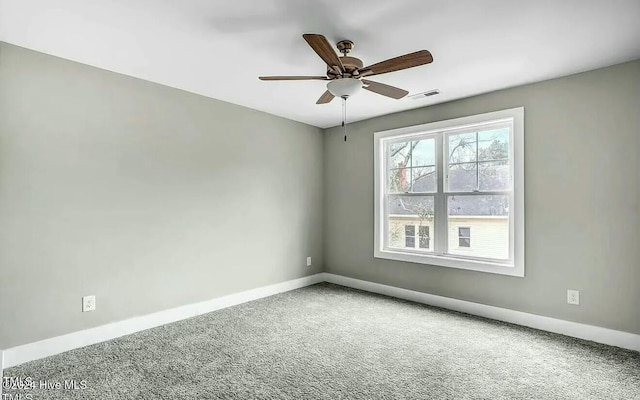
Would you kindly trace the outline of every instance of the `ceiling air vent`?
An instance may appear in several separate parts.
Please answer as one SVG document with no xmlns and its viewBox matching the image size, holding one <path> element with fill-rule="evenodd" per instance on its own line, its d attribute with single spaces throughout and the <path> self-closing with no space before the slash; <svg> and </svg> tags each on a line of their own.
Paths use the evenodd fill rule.
<svg viewBox="0 0 640 400">
<path fill-rule="evenodd" d="M 436 95 L 440 94 L 440 90 L 436 89 L 432 90 L 424 92 L 409 96 L 412 100 L 417 100 Z"/>
</svg>

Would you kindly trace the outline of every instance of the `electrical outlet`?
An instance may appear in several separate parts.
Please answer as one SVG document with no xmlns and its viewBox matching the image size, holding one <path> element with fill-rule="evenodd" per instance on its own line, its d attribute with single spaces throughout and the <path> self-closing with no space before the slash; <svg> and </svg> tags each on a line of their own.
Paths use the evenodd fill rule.
<svg viewBox="0 0 640 400">
<path fill-rule="evenodd" d="M 312 265 L 312 259 L 311 257 L 307 257 L 307 258 L 306 262 L 308 267 Z"/>
<path fill-rule="evenodd" d="M 579 305 L 579 291 L 577 290 L 567 290 L 567 302 L 568 304 Z"/>
<path fill-rule="evenodd" d="M 84 296 L 82 299 L 82 311 L 85 312 L 94 311 L 96 308 L 96 302 L 95 295 L 91 295 L 89 296 Z"/>
</svg>

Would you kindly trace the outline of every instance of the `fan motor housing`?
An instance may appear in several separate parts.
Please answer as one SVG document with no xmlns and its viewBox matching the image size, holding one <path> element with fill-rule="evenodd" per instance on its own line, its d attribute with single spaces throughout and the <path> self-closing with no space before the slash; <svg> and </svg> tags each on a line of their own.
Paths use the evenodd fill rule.
<svg viewBox="0 0 640 400">
<path fill-rule="evenodd" d="M 353 73 L 355 71 L 362 68 L 364 64 L 360 59 L 354 57 L 348 56 L 341 56 L 340 59 L 345 69 L 346 74 L 350 77 Z M 329 66 L 327 66 L 327 75 L 332 78 L 337 77 L 341 76 L 334 70 Z"/>
</svg>

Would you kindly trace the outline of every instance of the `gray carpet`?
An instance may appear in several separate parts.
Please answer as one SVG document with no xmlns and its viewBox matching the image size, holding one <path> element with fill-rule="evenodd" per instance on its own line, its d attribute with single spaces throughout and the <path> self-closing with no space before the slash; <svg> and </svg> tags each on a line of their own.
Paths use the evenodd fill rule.
<svg viewBox="0 0 640 400">
<path fill-rule="evenodd" d="M 640 399 L 640 353 L 557 335 L 326 284 L 320 284 L 248 303 L 8 369 L 5 375 L 57 382 L 86 380 L 86 390 L 8 390 L 7 394 L 29 393 L 36 399 L 376 399 Z"/>
</svg>

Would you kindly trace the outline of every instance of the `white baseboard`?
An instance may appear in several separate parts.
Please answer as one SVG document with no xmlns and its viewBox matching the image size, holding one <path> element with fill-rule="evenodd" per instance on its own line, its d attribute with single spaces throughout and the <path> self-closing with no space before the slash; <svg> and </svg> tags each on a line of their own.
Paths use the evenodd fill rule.
<svg viewBox="0 0 640 400">
<path fill-rule="evenodd" d="M 329 273 L 323 273 L 323 279 L 328 282 L 357 289 L 439 307 L 511 323 L 578 338 L 633 350 L 640 351 L 640 335 L 584 324 L 527 313 L 488 305 L 429 294 L 342 276 Z"/>
<path fill-rule="evenodd" d="M 324 281 L 348 287 L 480 316 L 592 341 L 634 350 L 640 351 L 640 335 L 507 309 L 414 291 L 328 273 L 319 273 L 314 275 L 246 291 L 206 301 L 133 318 L 97 327 L 15 347 L 0 351 L 0 382 L 2 378 L 2 370 L 30 361 L 50 356 L 74 349 L 106 341 L 137 332 L 265 297 L 319 283 Z"/>
<path fill-rule="evenodd" d="M 10 348 L 0 352 L 0 361 L 4 353 L 4 365 L 0 364 L 0 371 L 4 368 L 9 368 L 23 363 L 57 354 L 74 349 L 106 341 L 137 332 L 188 318 L 284 292 L 323 282 L 323 275 L 319 273 L 314 275 L 288 281 L 245 291 L 202 302 L 179 307 L 108 324 L 93 328 Z"/>
</svg>

